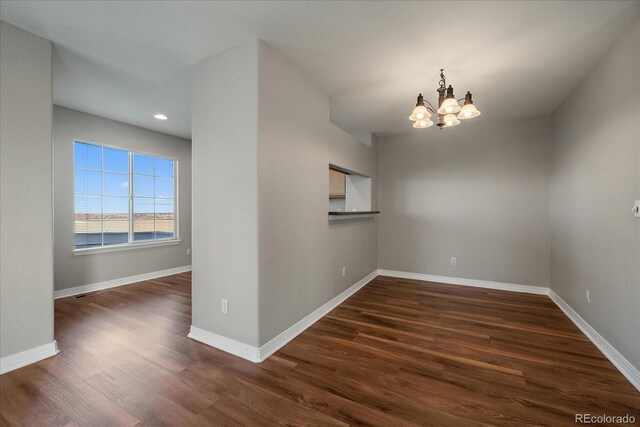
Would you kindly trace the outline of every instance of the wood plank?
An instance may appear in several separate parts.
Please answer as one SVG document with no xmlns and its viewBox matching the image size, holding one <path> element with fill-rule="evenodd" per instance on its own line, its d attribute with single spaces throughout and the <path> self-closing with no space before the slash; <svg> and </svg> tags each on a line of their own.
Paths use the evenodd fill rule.
<svg viewBox="0 0 640 427">
<path fill-rule="evenodd" d="M 186 425 L 205 426 L 334 425 L 425 426 L 460 425 L 574 425 L 574 413 L 634 415 L 640 423 L 640 394 L 547 297 L 386 277 L 377 278 L 261 364 L 254 364 L 187 338 L 191 315 L 191 276 L 190 272 L 93 293 L 82 299 L 68 298 L 55 301 L 56 338 L 62 352 L 57 356 L 0 376 L 0 427 L 24 425 L 125 425 Z"/>
</svg>

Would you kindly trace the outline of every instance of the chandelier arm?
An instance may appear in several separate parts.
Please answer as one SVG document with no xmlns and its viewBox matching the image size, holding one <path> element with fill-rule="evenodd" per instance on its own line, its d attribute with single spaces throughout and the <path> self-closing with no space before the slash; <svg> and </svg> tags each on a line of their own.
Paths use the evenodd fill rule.
<svg viewBox="0 0 640 427">
<path fill-rule="evenodd" d="M 431 111 L 435 113 L 436 109 L 433 106 L 428 100 L 425 100 L 425 101 L 428 105 Z"/>
</svg>

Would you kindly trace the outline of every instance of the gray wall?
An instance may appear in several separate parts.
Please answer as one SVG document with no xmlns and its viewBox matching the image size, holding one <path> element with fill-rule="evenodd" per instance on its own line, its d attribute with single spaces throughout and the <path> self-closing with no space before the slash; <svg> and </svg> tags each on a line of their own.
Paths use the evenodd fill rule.
<svg viewBox="0 0 640 427">
<path fill-rule="evenodd" d="M 262 345 L 376 269 L 376 219 L 367 219 L 328 223 L 329 162 L 376 177 L 376 149 L 362 144 L 329 122 L 329 100 L 298 71 L 263 43 L 256 41 L 231 50 L 198 64 L 194 70 L 193 89 L 194 229 L 199 230 L 194 237 L 193 326 L 254 346 Z M 229 314 L 221 315 L 220 304 L 222 298 L 229 300 Z M 347 276 L 341 277 L 341 266 L 347 266 Z"/>
<path fill-rule="evenodd" d="M 51 42 L 0 21 L 0 263 L 0 356 L 3 357 L 53 342 L 53 296 L 52 151 L 51 146 L 52 110 Z"/>
<path fill-rule="evenodd" d="M 192 118 L 193 162 L 193 227 L 196 232 L 193 242 L 193 315 L 192 324 L 196 327 L 254 346 L 258 345 L 258 120 L 257 98 L 258 94 L 258 45 L 256 41 L 213 57 L 195 66 L 193 75 Z M 222 298 L 229 300 L 229 314 L 223 315 L 220 309 Z"/>
<path fill-rule="evenodd" d="M 185 251 L 191 247 L 191 141 L 54 105 L 53 115 L 54 165 L 54 219 L 55 289 L 58 290 L 188 265 L 190 260 Z M 74 194 L 73 143 L 76 139 L 94 143 L 107 145 L 172 157 L 178 160 L 179 182 L 179 237 L 182 243 L 175 245 L 143 248 L 112 252 L 74 255 Z"/>
<path fill-rule="evenodd" d="M 376 189 L 377 149 L 363 144 L 329 122 L 329 99 L 313 86 L 305 76 L 262 42 L 259 51 L 259 201 L 260 345 L 265 343 L 376 269 L 377 218 L 352 220 L 328 221 L 328 207 L 329 163 L 373 177 L 372 189 Z M 341 276 L 342 265 L 347 267 L 346 277 Z M 378 202 L 373 191 L 373 207 Z"/>
<path fill-rule="evenodd" d="M 501 122 L 483 121 L 484 115 L 451 129 L 440 130 L 436 128 L 415 131 L 403 136 L 384 138 L 379 142 L 379 207 L 382 212 L 379 219 L 378 268 L 545 287 L 549 285 L 549 204 L 550 122 L 548 117 Z M 457 266 L 450 265 L 450 257 L 457 257 Z"/>
<path fill-rule="evenodd" d="M 631 209 L 634 200 L 640 199 L 640 53 L 640 22 L 636 21 L 553 115 L 553 169 L 551 193 L 551 288 L 634 365 L 640 369 L 640 218 L 632 218 Z M 591 304 L 586 303 L 585 290 L 591 291 Z"/>
</svg>

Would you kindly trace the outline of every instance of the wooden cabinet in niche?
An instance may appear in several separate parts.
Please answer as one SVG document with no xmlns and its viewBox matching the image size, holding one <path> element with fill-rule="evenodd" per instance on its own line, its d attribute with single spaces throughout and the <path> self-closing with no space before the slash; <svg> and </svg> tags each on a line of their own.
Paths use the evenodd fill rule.
<svg viewBox="0 0 640 427">
<path fill-rule="evenodd" d="M 337 170 L 329 169 L 329 198 L 346 198 L 346 174 Z"/>
</svg>

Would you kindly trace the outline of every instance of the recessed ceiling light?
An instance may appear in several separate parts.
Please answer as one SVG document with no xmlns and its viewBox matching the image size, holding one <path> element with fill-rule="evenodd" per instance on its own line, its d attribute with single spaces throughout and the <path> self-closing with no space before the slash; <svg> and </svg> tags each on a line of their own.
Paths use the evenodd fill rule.
<svg viewBox="0 0 640 427">
<path fill-rule="evenodd" d="M 159 120 L 167 120 L 167 116 L 163 115 L 165 114 L 158 113 L 154 115 L 154 119 L 155 118 Z"/>
</svg>

